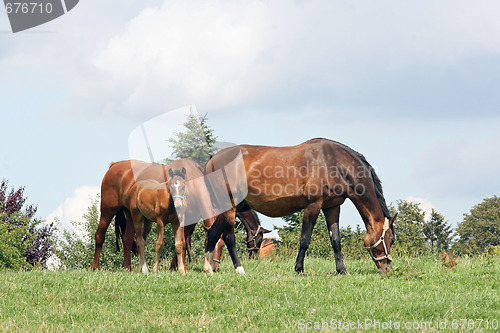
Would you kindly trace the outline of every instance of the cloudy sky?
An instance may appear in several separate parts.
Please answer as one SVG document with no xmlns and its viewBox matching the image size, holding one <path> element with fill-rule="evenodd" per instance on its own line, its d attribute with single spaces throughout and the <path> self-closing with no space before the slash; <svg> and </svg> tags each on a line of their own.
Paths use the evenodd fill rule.
<svg viewBox="0 0 500 333">
<path fill-rule="evenodd" d="M 56 216 L 65 224 L 81 217 L 89 203 L 89 196 L 98 193 L 101 180 L 111 162 L 129 158 L 128 137 L 136 127 L 152 118 L 186 105 L 195 104 L 200 115 L 208 112 L 209 122 L 221 141 L 271 145 L 294 145 L 314 137 L 325 137 L 342 142 L 365 155 L 382 179 L 387 202 L 405 199 L 421 202 L 424 208 L 434 207 L 455 225 L 472 206 L 499 192 L 500 178 L 500 3 L 496 1 L 336 1 L 242 1 L 84 0 L 67 14 L 47 24 L 16 34 L 12 34 L 5 10 L 0 8 L 0 103 L 2 138 L 0 145 L 0 177 L 8 179 L 12 187 L 25 186 L 30 203 L 37 204 L 39 217 L 51 220 Z M 361 225 L 361 220 L 350 203 L 345 203 L 341 225 Z M 264 226 L 269 227 L 279 222 L 266 219 Z"/>
</svg>

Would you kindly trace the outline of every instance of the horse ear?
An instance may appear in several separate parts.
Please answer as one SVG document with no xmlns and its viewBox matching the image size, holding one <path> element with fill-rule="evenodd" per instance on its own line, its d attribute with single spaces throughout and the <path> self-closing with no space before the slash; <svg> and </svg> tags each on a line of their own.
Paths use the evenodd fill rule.
<svg viewBox="0 0 500 333">
<path fill-rule="evenodd" d="M 170 178 L 173 178 L 174 176 L 174 174 L 171 168 L 169 170 L 169 174 Z"/>
<path fill-rule="evenodd" d="M 262 233 L 269 233 L 273 231 L 271 230 L 266 229 L 262 227 L 261 226 L 260 231 L 262 231 Z"/>
<path fill-rule="evenodd" d="M 392 226 L 395 221 L 397 217 L 398 213 L 397 213 L 391 218 L 390 222 L 390 226 L 391 224 Z"/>
<path fill-rule="evenodd" d="M 186 174 L 186 169 L 183 167 L 181 170 L 181 172 L 183 176 L 184 179 Z"/>
</svg>

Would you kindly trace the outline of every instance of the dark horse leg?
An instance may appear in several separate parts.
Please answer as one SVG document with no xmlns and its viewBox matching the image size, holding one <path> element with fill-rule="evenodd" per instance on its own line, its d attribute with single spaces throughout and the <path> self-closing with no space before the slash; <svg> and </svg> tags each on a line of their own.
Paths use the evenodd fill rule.
<svg viewBox="0 0 500 333">
<path fill-rule="evenodd" d="M 340 206 L 331 208 L 323 209 L 332 246 L 334 251 L 334 255 L 336 266 L 336 270 L 338 274 L 348 274 L 347 270 L 344 264 L 341 249 L 341 241 L 339 229 Z"/>
<path fill-rule="evenodd" d="M 115 217 L 115 224 L 118 225 L 121 231 L 121 236 L 123 245 L 124 257 L 124 269 L 131 271 L 131 252 L 133 251 L 134 239 L 134 234 L 135 234 L 133 225 L 132 220 L 128 213 L 126 213 L 122 207 L 117 213 Z M 135 253 L 137 256 L 137 249 L 135 249 Z M 118 243 L 118 236 L 117 241 Z"/>
<path fill-rule="evenodd" d="M 227 247 L 228 251 L 233 263 L 236 270 L 236 273 L 241 274 L 245 274 L 244 270 L 237 254 L 236 246 L 235 231 L 234 233 L 236 211 L 232 210 L 227 212 L 226 220 L 224 224 L 222 237 Z"/>
<path fill-rule="evenodd" d="M 304 209 L 302 231 L 301 229 L 300 246 L 295 267 L 296 272 L 302 275 L 304 271 L 304 259 L 307 248 L 308 249 L 310 242 L 313 229 L 316 222 L 321 209 L 321 202 L 316 202 L 309 205 Z"/>
</svg>

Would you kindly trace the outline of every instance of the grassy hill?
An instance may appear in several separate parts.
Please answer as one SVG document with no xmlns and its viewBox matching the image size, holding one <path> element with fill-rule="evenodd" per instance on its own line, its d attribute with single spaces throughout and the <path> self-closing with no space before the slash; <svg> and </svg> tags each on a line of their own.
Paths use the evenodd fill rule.
<svg viewBox="0 0 500 333">
<path fill-rule="evenodd" d="M 135 272 L 109 271 L 96 272 L 81 270 L 55 272 L 47 271 L 0 271 L 0 331 L 43 332 L 145 332 L 296 331 L 334 330 L 340 328 L 344 331 L 400 331 L 411 325 L 407 331 L 430 332 L 478 332 L 500 330 L 500 294 L 499 290 L 500 258 L 461 258 L 453 268 L 444 267 L 438 257 L 413 258 L 395 258 L 393 265 L 395 272 L 389 276 L 375 274 L 375 265 L 369 261 L 346 261 L 350 276 L 334 275 L 334 260 L 306 258 L 305 266 L 308 277 L 298 277 L 293 270 L 294 259 L 276 259 L 243 262 L 247 274 L 243 276 L 236 275 L 228 259 L 221 264 L 221 271 L 210 277 L 203 274 L 201 262 L 191 265 L 189 273 L 183 276 L 175 272 L 164 271 L 158 274 L 142 275 Z"/>
</svg>

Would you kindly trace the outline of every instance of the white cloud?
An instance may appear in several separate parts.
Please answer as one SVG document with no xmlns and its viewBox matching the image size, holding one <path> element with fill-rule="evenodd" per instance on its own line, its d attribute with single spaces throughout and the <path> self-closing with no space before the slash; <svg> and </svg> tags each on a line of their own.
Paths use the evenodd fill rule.
<svg viewBox="0 0 500 333">
<path fill-rule="evenodd" d="M 67 198 L 67 199 L 45 218 L 46 222 L 58 221 L 58 228 L 63 229 L 72 230 L 73 227 L 71 222 L 76 221 L 82 221 L 84 213 L 87 213 L 87 209 L 91 203 L 91 199 L 95 198 L 98 193 L 100 193 L 100 188 L 92 186 L 84 186 L 74 190 L 73 196 Z"/>
<path fill-rule="evenodd" d="M 311 106 L 323 109 L 365 110 L 360 112 L 396 112 L 386 107 L 397 100 L 397 110 L 401 115 L 401 106 L 422 105 L 420 112 L 431 112 L 429 105 L 449 106 L 450 101 L 472 91 L 471 82 L 486 82 L 484 88 L 495 86 L 499 77 L 492 66 L 474 67 L 500 55 L 500 22 L 497 18 L 500 3 L 496 1 L 480 1 L 471 6 L 468 0 L 426 1 L 410 2 L 392 1 L 360 3 L 324 0 L 306 1 L 240 1 L 212 0 L 206 1 L 182 0 L 129 2 L 88 0 L 80 3 L 70 13 L 42 27 L 57 34 L 19 34 L 17 38 L 1 39 L 7 43 L 0 53 L 0 71 L 9 87 L 14 88 L 8 95 L 25 96 L 27 92 L 35 92 L 57 90 L 60 96 L 48 112 L 71 113 L 127 113 L 147 117 L 194 102 L 202 111 L 259 109 L 266 113 L 279 107 L 290 112 L 301 112 Z M 476 100 L 489 101 L 486 97 L 497 96 L 496 91 L 482 91 Z M 464 115 L 453 108 L 449 115 Z"/>
<path fill-rule="evenodd" d="M 362 7 L 349 2 L 319 0 L 303 2 L 279 1 L 267 2 L 257 1 L 231 2 L 219 0 L 204 1 L 164 1 L 162 6 L 147 7 L 139 13 L 120 31 L 98 44 L 84 64 L 91 75 L 74 79 L 80 88 L 71 98 L 72 109 L 88 104 L 87 96 L 92 96 L 95 104 L 108 112 L 150 113 L 154 114 L 192 103 L 204 110 L 244 109 L 291 105 L 299 110 L 312 104 L 323 106 L 363 98 L 368 105 L 382 93 L 383 98 L 400 100 L 389 92 L 400 94 L 401 85 L 415 94 L 415 83 L 425 92 L 409 97 L 426 100 L 439 99 L 440 94 L 426 90 L 427 80 L 447 80 L 450 72 L 460 76 L 453 82 L 461 82 L 460 78 L 478 74 L 464 71 L 464 63 L 481 57 L 496 56 L 500 53 L 500 24 L 495 14 L 500 10 L 500 3 L 484 1 L 469 7 L 467 1 L 420 2 L 406 3 L 395 1 L 362 3 Z M 402 78 L 413 76 L 413 80 L 424 77 L 424 82 L 401 82 Z"/>
<path fill-rule="evenodd" d="M 430 200 L 424 198 L 410 197 L 412 196 L 405 198 L 405 201 L 412 202 L 419 204 L 419 206 L 425 214 L 425 220 L 429 220 L 431 216 L 432 209 L 437 210 L 433 203 L 432 204 Z"/>
</svg>

